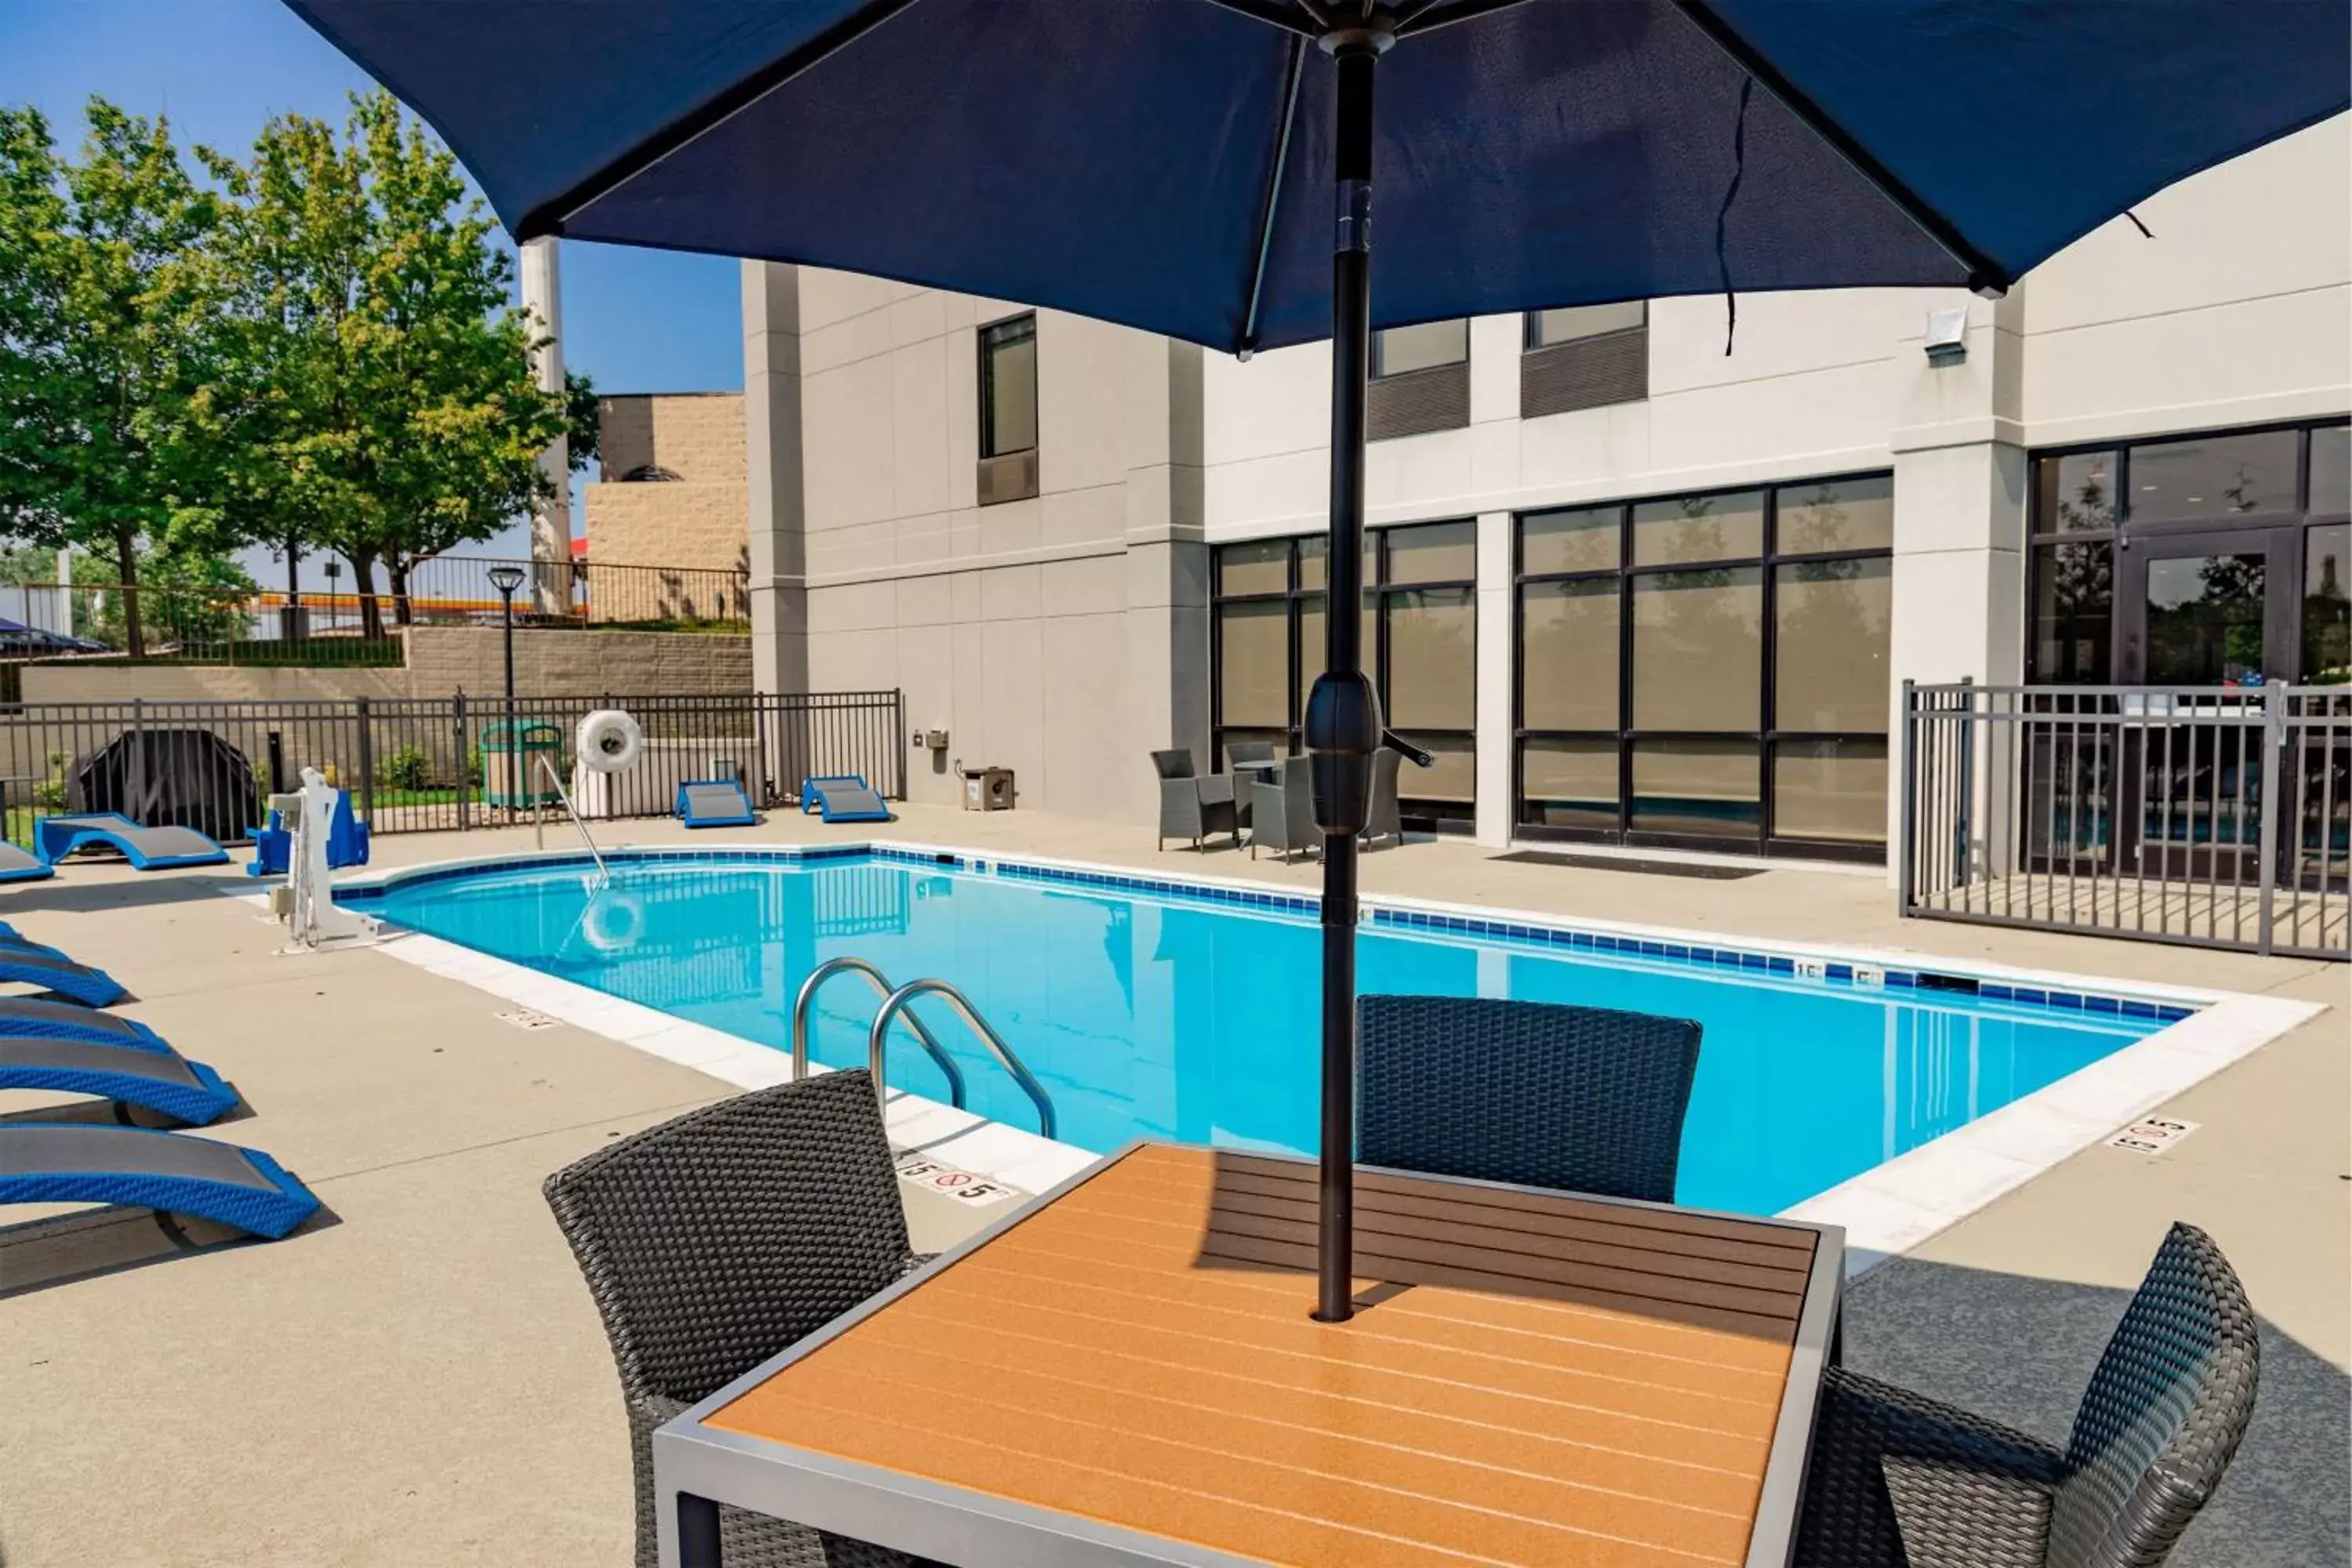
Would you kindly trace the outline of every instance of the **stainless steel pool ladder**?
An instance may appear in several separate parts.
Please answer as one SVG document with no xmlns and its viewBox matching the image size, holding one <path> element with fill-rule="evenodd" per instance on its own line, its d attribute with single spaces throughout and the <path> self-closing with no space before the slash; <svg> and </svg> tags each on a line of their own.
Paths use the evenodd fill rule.
<svg viewBox="0 0 2352 1568">
<path fill-rule="evenodd" d="M 589 850 L 597 867 L 597 875 L 591 886 L 592 891 L 610 883 L 609 868 L 585 824 L 574 805 L 569 794 L 547 756 L 542 752 L 536 759 L 539 768 L 553 787 L 577 831 Z M 544 848 L 543 826 L 539 812 L 534 811 L 535 847 Z"/>
<path fill-rule="evenodd" d="M 961 991 L 944 980 L 926 977 L 896 986 L 877 966 L 860 958 L 844 956 L 826 961 L 813 971 L 797 994 L 792 1018 L 792 1071 L 795 1081 L 807 1076 L 811 1017 L 816 994 L 823 984 L 837 973 L 851 973 L 863 976 L 882 999 L 868 1033 L 868 1068 L 878 1095 L 885 1094 L 887 1042 L 891 1022 L 901 1017 L 948 1080 L 950 1101 L 957 1109 L 966 1108 L 966 1089 L 962 1072 L 929 1027 L 910 1010 L 913 1000 L 931 994 L 948 1003 L 1025 1093 L 1037 1110 L 1042 1136 L 1051 1139 L 1056 1135 L 1056 1117 L 1048 1093 L 1009 1046 Z"/>
</svg>

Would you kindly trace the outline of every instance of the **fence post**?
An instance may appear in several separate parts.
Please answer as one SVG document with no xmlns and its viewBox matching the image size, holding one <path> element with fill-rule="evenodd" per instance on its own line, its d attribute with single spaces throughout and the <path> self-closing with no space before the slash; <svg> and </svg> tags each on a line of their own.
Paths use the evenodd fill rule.
<svg viewBox="0 0 2352 1568">
<path fill-rule="evenodd" d="M 1898 892 L 1898 914 L 1907 916 L 1913 908 L 1915 887 L 1913 857 L 1916 835 L 1916 718 L 1915 680 L 1906 677 L 1900 685 L 1900 786 L 1899 840 L 1897 847 Z"/>
<path fill-rule="evenodd" d="M 375 777 L 370 700 L 362 695 L 355 700 L 358 731 L 358 752 L 361 774 L 360 788 L 362 819 L 373 826 L 376 816 L 374 797 Z"/>
<path fill-rule="evenodd" d="M 146 820 L 145 796 L 147 781 L 143 732 L 143 700 L 135 698 L 131 701 L 131 748 L 125 813 L 135 820 Z"/>
<path fill-rule="evenodd" d="M 452 712 L 456 770 L 457 777 L 457 811 L 458 829 L 462 831 L 470 828 L 471 759 L 467 738 L 466 695 L 459 687 L 453 695 Z"/>
<path fill-rule="evenodd" d="M 908 792 L 908 754 L 910 748 L 902 742 L 907 733 L 904 722 L 903 689 L 893 689 L 891 695 L 890 735 L 887 743 L 887 748 L 896 760 L 895 769 L 898 785 L 896 798 L 907 800 Z"/>
<path fill-rule="evenodd" d="M 2286 753 L 2284 689 L 2266 685 L 2258 689 L 2263 708 L 2262 784 L 2260 805 L 2257 952 L 2267 956 L 2273 952 L 2277 858 L 2277 807 Z"/>
<path fill-rule="evenodd" d="M 1975 696 L 1971 690 L 1962 690 L 1956 704 L 1959 716 L 1959 731 L 1955 744 L 1957 777 L 1953 797 L 1958 820 L 1955 831 L 1953 876 L 1958 887 L 1965 889 L 1971 882 L 1975 791 L 1974 742 L 1976 725 Z M 1959 684 L 1964 688 L 1973 687 L 1973 676 L 1964 674 Z"/>
</svg>

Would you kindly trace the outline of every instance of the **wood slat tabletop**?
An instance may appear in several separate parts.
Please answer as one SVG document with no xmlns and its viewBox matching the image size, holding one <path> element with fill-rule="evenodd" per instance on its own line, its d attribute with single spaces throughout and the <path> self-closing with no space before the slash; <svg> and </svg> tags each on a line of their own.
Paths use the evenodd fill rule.
<svg viewBox="0 0 2352 1568">
<path fill-rule="evenodd" d="M 1745 1562 L 1818 1237 L 1795 1226 L 1367 1172 L 1357 1182 L 1358 1316 L 1346 1326 L 1313 1322 L 1316 1179 L 1312 1164 L 1150 1143 L 1133 1151 L 706 1417 L 707 1426 L 1243 1557 L 1307 1568 L 1419 1568 L 1438 1564 L 1734 1565 Z"/>
</svg>

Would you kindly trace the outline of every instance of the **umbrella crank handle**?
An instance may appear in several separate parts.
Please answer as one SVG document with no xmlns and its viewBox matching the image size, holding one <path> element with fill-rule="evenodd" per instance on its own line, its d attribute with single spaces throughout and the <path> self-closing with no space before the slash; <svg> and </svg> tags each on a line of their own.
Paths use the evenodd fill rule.
<svg viewBox="0 0 2352 1568">
<path fill-rule="evenodd" d="M 1426 769 L 1433 766 L 1436 760 L 1433 753 L 1415 746 L 1401 738 L 1393 731 L 1382 730 L 1381 743 L 1394 750 L 1421 768 Z"/>
</svg>

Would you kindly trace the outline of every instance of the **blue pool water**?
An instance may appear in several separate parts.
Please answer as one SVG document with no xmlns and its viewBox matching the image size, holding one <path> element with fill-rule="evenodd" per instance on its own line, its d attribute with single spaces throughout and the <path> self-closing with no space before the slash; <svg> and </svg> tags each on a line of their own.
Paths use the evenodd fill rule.
<svg viewBox="0 0 2352 1568">
<path fill-rule="evenodd" d="M 1312 1152 L 1316 1135 L 1318 932 L 1310 915 L 861 858 L 832 860 L 644 861 L 618 866 L 614 886 L 592 897 L 578 866 L 499 870 L 395 885 L 363 908 L 402 924 L 784 1050 L 798 985 L 824 959 L 856 954 L 898 980 L 940 976 L 962 988 L 1049 1089 L 1066 1141 L 1106 1152 L 1139 1134 L 1241 1147 Z M 1927 990 L 1871 989 L 1504 939 L 1406 931 L 1367 924 L 1359 941 L 1362 990 L 1572 1002 L 1694 1018 L 1705 1026 L 1702 1058 L 1684 1137 L 1679 1201 L 1762 1215 L 1784 1208 L 2049 1083 L 2161 1026 L 2158 1021 Z M 935 1001 L 917 1005 L 963 1067 L 972 1110 L 1025 1128 L 1036 1124 L 1029 1102 Z M 875 997 L 852 975 L 824 990 L 812 1054 L 830 1065 L 861 1065 Z M 893 1084 L 944 1099 L 942 1075 L 909 1040 L 890 1053 Z"/>
</svg>

